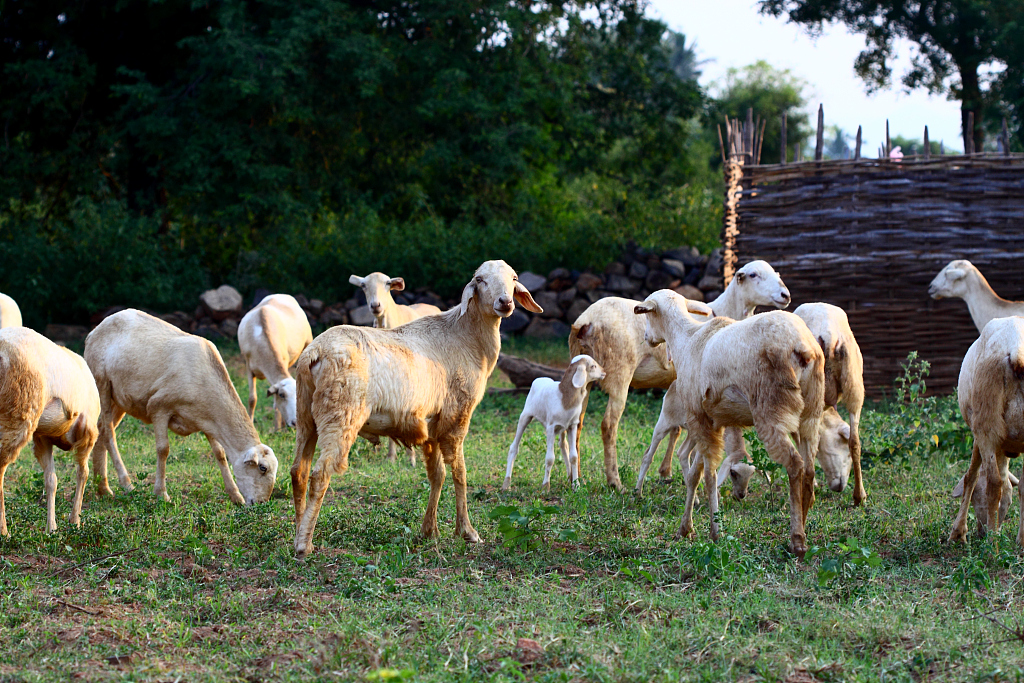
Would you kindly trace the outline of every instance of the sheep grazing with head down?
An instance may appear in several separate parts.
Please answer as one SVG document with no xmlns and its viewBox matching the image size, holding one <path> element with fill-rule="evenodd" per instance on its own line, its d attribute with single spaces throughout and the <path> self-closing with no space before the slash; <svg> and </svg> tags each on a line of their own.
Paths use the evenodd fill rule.
<svg viewBox="0 0 1024 683">
<path fill-rule="evenodd" d="M 298 414 L 296 456 L 291 471 L 297 525 L 294 550 L 299 558 L 313 551 L 312 536 L 331 476 L 347 471 L 349 450 L 357 436 L 388 436 L 408 445 L 421 445 L 431 490 L 421 530 L 428 537 L 437 535 L 437 507 L 448 464 L 452 469 L 456 502 L 455 534 L 472 543 L 481 539 L 469 520 L 466 491 L 466 471 L 463 446 L 472 414 L 483 396 L 500 350 L 499 322 L 513 313 L 516 302 L 534 313 L 543 312 L 504 260 L 483 262 L 463 292 L 460 306 L 439 315 L 427 316 L 393 329 L 336 326 L 319 335 L 301 356 L 297 364 Z M 311 472 L 312 459 L 319 439 L 321 454 Z"/>
<path fill-rule="evenodd" d="M 256 379 L 263 379 L 271 382 L 267 392 L 274 400 L 274 428 L 295 427 L 295 382 L 288 370 L 312 340 L 311 328 L 305 313 L 294 298 L 286 294 L 273 294 L 265 297 L 241 319 L 237 333 L 239 348 L 246 365 L 249 391 L 248 412 L 250 419 L 254 417 L 257 400 Z"/>
<path fill-rule="evenodd" d="M 962 500 L 949 537 L 949 541 L 966 540 L 968 507 L 972 502 L 984 502 L 988 510 L 978 513 L 979 530 L 997 532 L 1005 512 L 999 514 L 1003 497 L 1010 492 L 1009 460 L 1024 452 L 1024 317 L 995 318 L 986 324 L 979 338 L 970 347 L 963 361 L 958 382 L 958 401 L 961 412 L 974 438 L 971 462 L 962 482 Z M 1024 513 L 1022 513 L 1017 536 L 1018 545 L 1024 546 Z M 976 485 L 984 480 L 984 495 L 980 501 L 975 498 Z M 1017 487 L 1024 511 L 1024 489 Z"/>
<path fill-rule="evenodd" d="M 18 327 L 22 326 L 22 318 L 20 310 L 15 300 L 6 294 L 0 293 L 0 329 L 10 327 Z"/>
<path fill-rule="evenodd" d="M 349 282 L 362 290 L 366 298 L 368 307 L 374 318 L 373 327 L 381 329 L 391 329 L 424 316 L 441 314 L 441 310 L 435 306 L 423 303 L 408 305 L 399 305 L 391 295 L 391 291 L 404 291 L 406 282 L 400 277 L 392 277 L 380 272 L 373 272 L 363 278 L 354 274 L 349 277 Z M 389 440 L 388 458 L 394 463 L 397 459 L 396 441 Z M 415 465 L 415 450 L 406 446 L 406 452 L 411 464 Z"/>
<path fill-rule="evenodd" d="M 644 324 L 633 314 L 634 300 L 609 296 L 592 304 L 572 325 L 569 341 L 571 355 L 589 354 L 604 368 L 607 374 L 599 386 L 608 394 L 609 400 L 601 426 L 607 483 L 621 492 L 622 487 L 617 464 L 617 430 L 630 388 L 640 389 L 651 388 L 668 389 L 676 377 L 676 368 L 668 359 L 664 348 L 651 348 L 643 342 Z M 715 315 L 738 319 L 749 317 L 757 306 L 774 306 L 784 308 L 790 304 L 790 293 L 776 271 L 765 261 L 753 261 L 740 268 L 723 293 L 709 304 Z M 680 431 L 676 429 L 670 437 L 670 444 L 660 471 L 663 477 L 670 477 L 672 450 Z M 579 441 L 586 404 L 585 400 L 577 437 Z"/>
<path fill-rule="evenodd" d="M 681 373 L 665 400 L 673 402 L 700 455 L 688 474 L 686 507 L 679 533 L 683 537 L 693 535 L 692 516 L 693 499 L 701 469 L 709 496 L 712 539 L 718 539 L 718 497 L 716 471 L 721 459 L 724 428 L 753 426 L 772 460 L 786 468 L 790 485 L 791 550 L 801 558 L 806 551 L 805 519 L 813 503 L 814 457 L 818 450 L 824 391 L 824 354 L 802 320 L 790 313 L 775 310 L 740 321 L 719 317 L 703 323 L 688 312 L 686 299 L 668 290 L 661 290 L 634 308 L 637 315 L 645 319 L 645 341 L 652 345 L 665 344 Z"/>
<path fill-rule="evenodd" d="M 973 321 L 979 332 L 993 319 L 1014 316 L 1024 316 L 1024 302 L 1006 300 L 996 294 L 984 276 L 970 261 L 961 259 L 952 261 L 939 272 L 929 285 L 929 294 L 933 299 L 952 298 L 962 298 L 967 304 Z"/>
<path fill-rule="evenodd" d="M 85 358 L 95 378 L 101 402 L 99 437 L 93 456 L 102 494 L 111 492 L 106 482 L 106 452 L 110 452 L 122 486 L 131 489 L 131 481 L 117 448 L 115 430 L 126 413 L 154 427 L 158 459 L 154 494 L 169 502 L 165 473 L 169 449 L 169 431 L 184 436 L 198 432 L 205 434 L 221 470 L 225 488 L 233 503 L 249 505 L 270 500 L 279 464 L 272 449 L 262 443 L 231 381 L 226 368 L 215 346 L 206 339 L 183 332 L 174 326 L 141 311 L 128 309 L 109 316 L 88 335 L 85 346 Z"/>
<path fill-rule="evenodd" d="M 5 471 L 31 439 L 34 443 L 35 456 L 43 470 L 47 510 L 46 532 L 56 531 L 55 498 L 57 483 L 52 447 L 74 452 L 77 469 L 77 482 L 70 520 L 76 526 L 80 524 L 80 515 L 89 469 L 88 460 L 97 438 L 96 422 L 100 412 L 100 402 L 95 383 L 87 365 L 81 357 L 28 328 L 12 327 L 0 330 L 0 535 L 8 536 L 3 489 Z"/>
<path fill-rule="evenodd" d="M 550 475 L 555 459 L 554 445 L 557 439 L 566 465 L 569 483 L 576 488 L 579 475 L 576 436 L 580 414 L 589 383 L 604 378 L 605 372 L 590 356 L 582 355 L 573 358 L 560 381 L 545 377 L 535 378 L 527 397 L 508 456 L 506 475 L 502 489 L 510 489 L 512 471 L 524 431 L 533 419 L 544 425 L 547 443 L 544 478 L 542 484 L 546 492 L 550 486 Z"/>
</svg>

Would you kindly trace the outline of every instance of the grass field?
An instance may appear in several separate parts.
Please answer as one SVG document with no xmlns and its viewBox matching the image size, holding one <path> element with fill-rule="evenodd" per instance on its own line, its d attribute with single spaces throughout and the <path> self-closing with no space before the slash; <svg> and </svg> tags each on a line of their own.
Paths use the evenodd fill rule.
<svg viewBox="0 0 1024 683">
<path fill-rule="evenodd" d="M 800 562 L 785 552 L 788 530 L 785 491 L 758 476 L 742 504 L 724 495 L 721 513 L 727 540 L 710 545 L 706 507 L 696 509 L 698 540 L 673 541 L 685 495 L 680 481 L 649 480 L 644 499 L 612 492 L 603 483 L 598 423 L 606 401 L 595 391 L 583 439 L 582 488 L 573 492 L 556 464 L 550 495 L 542 495 L 543 433 L 536 425 L 527 432 L 510 493 L 500 492 L 506 455 L 524 396 L 489 394 L 477 410 L 466 445 L 471 517 L 486 542 L 473 547 L 452 537 L 455 507 L 449 479 L 441 501 L 439 542 L 417 536 L 429 489 L 424 472 L 402 461 L 393 466 L 360 441 L 345 477 L 335 478 L 316 529 L 316 555 L 301 564 L 292 559 L 293 520 L 288 471 L 293 457 L 294 431 L 270 434 L 270 404 L 261 397 L 257 426 L 282 462 L 272 501 L 245 510 L 231 504 L 202 437 L 173 438 L 167 478 L 172 503 L 157 502 L 151 494 L 155 455 L 150 429 L 127 417 L 118 433 L 122 455 L 137 484 L 135 492 L 98 500 L 90 483 L 80 529 L 67 526 L 74 477 L 69 457 L 59 456 L 58 533 L 46 536 L 41 473 L 28 448 L 8 473 L 6 505 L 11 538 L 0 541 L 0 635 L 0 681 L 132 680 L 145 681 L 406 680 L 581 681 L 1024 681 L 1024 633 L 1013 634 L 1022 620 L 1024 557 L 1014 543 L 1020 507 L 1015 503 L 999 537 L 975 538 L 966 547 L 945 544 L 957 503 L 948 494 L 966 466 L 935 455 L 902 465 L 877 464 L 866 473 L 867 506 L 854 510 L 850 496 L 820 489 L 808 522 L 808 542 L 819 550 Z M 621 477 L 630 489 L 661 404 L 657 397 L 638 393 L 631 398 L 619 436 Z M 518 344 L 514 351 L 553 363 L 566 352 L 549 344 Z M 237 350 L 223 349 L 238 389 L 245 387 Z M 505 547 L 501 524 L 513 535 L 532 517 L 519 545 Z"/>
</svg>

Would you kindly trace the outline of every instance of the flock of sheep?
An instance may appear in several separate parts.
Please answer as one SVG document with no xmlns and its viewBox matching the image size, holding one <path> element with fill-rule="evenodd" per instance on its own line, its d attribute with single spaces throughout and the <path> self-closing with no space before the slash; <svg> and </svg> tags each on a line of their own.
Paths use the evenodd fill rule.
<svg viewBox="0 0 1024 683">
<path fill-rule="evenodd" d="M 140 311 L 127 309 L 107 317 L 87 336 L 84 358 L 23 326 L 16 302 L 0 293 L 0 531 L 8 535 L 3 496 L 3 474 L 30 440 L 44 473 L 48 531 L 56 530 L 54 447 L 74 452 L 78 476 L 70 520 L 78 525 L 91 456 L 99 495 L 111 495 L 105 467 L 109 452 L 122 488 L 133 486 L 117 447 L 116 428 L 126 414 L 153 425 L 158 456 L 154 494 L 168 500 L 165 473 L 170 433 L 206 435 L 232 501 L 244 505 L 270 500 L 279 462 L 253 426 L 257 379 L 267 380 L 274 400 L 275 428 L 296 427 L 296 449 L 291 474 L 296 521 L 295 554 L 302 558 L 312 552 L 315 525 L 332 475 L 346 472 L 350 448 L 360 435 L 375 444 L 389 436 L 392 460 L 400 443 L 415 464 L 414 446 L 420 446 L 431 489 L 421 533 L 437 536 L 437 507 L 447 467 L 451 467 L 456 501 L 455 533 L 471 543 L 481 541 L 469 518 L 463 443 L 500 351 L 499 323 L 519 305 L 538 314 L 541 310 L 512 268 L 501 260 L 482 263 L 453 310 L 398 305 L 389 292 L 404 289 L 404 280 L 377 273 L 349 279 L 365 293 L 375 327 L 335 326 L 314 339 L 305 314 L 290 295 L 269 295 L 243 317 L 237 335 L 248 376 L 248 411 L 243 405 L 214 344 Z M 844 491 L 852 469 L 854 505 L 866 501 L 860 461 L 859 419 L 864 399 L 862 355 L 842 309 L 823 303 L 803 304 L 792 313 L 779 310 L 753 315 L 757 306 L 787 307 L 792 299 L 780 276 L 763 260 L 740 268 L 721 296 L 708 304 L 687 300 L 672 290 L 655 291 L 643 302 L 613 297 L 598 300 L 576 320 L 568 340 L 573 358 L 561 381 L 537 379 L 529 392 L 509 453 L 503 488 L 508 488 L 524 430 L 534 419 L 544 426 L 548 443 L 543 484 L 547 488 L 558 442 L 572 486 L 579 480 L 579 442 L 591 386 L 598 382 L 610 399 L 601 425 L 606 483 L 621 491 L 616 448 L 617 429 L 629 388 L 665 388 L 663 406 L 636 480 L 637 495 L 661 441 L 670 440 L 658 473 L 669 478 L 675 450 L 688 491 L 680 535 L 693 536 L 692 511 L 698 484 L 705 481 L 713 538 L 718 538 L 718 488 L 730 477 L 733 497 L 743 500 L 753 470 L 741 431 L 752 425 L 772 460 L 784 467 L 789 477 L 790 549 L 802 558 L 807 548 L 805 525 L 813 501 L 817 460 L 832 491 Z M 1024 304 L 998 298 L 976 267 L 963 260 L 950 263 L 931 283 L 931 296 L 965 298 L 981 335 L 963 359 L 958 391 L 961 411 L 975 438 L 971 465 L 953 493 L 963 498 L 949 538 L 965 538 L 969 503 L 973 503 L 980 530 L 997 529 L 1007 512 L 1017 480 L 1008 470 L 1008 460 L 1024 450 L 1024 317 Z M 849 425 L 835 411 L 840 401 L 849 410 Z M 1017 539 L 1024 546 L 1024 514 Z"/>
</svg>

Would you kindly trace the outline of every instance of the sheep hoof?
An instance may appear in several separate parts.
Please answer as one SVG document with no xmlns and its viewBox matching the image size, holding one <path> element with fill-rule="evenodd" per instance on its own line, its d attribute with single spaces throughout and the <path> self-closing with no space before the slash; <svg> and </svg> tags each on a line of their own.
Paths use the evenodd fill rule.
<svg viewBox="0 0 1024 683">
<path fill-rule="evenodd" d="M 961 525 L 955 525 L 951 531 L 948 540 L 949 543 L 963 542 L 966 543 L 966 528 Z"/>
<path fill-rule="evenodd" d="M 111 488 L 107 485 L 105 486 L 101 486 L 97 488 L 97 496 L 100 497 L 113 496 L 114 494 Z"/>
<path fill-rule="evenodd" d="M 460 537 L 468 543 L 481 543 L 482 540 L 474 528 L 470 528 L 457 533 L 456 536 Z"/>
<path fill-rule="evenodd" d="M 803 539 L 793 538 L 790 544 L 790 551 L 803 561 L 807 550 L 806 543 Z"/>
<path fill-rule="evenodd" d="M 298 561 L 305 561 L 313 553 L 314 549 L 314 545 L 310 543 L 301 548 L 297 546 L 295 550 L 295 559 Z"/>
<path fill-rule="evenodd" d="M 550 491 L 550 483 L 544 483 L 543 485 L 543 489 L 544 493 L 549 493 Z"/>
<path fill-rule="evenodd" d="M 859 507 L 863 505 L 866 501 L 866 492 L 862 491 L 855 491 L 853 497 L 854 506 Z"/>
<path fill-rule="evenodd" d="M 685 526 L 680 528 L 674 536 L 675 540 L 690 539 L 694 538 L 695 534 L 692 526 Z"/>
<path fill-rule="evenodd" d="M 245 506 L 245 500 L 240 493 L 236 492 L 232 492 L 228 494 L 230 499 L 233 504 Z"/>
<path fill-rule="evenodd" d="M 580 488 L 580 481 L 579 479 L 575 479 L 574 481 L 573 479 L 571 486 L 573 491 L 578 491 Z"/>
<path fill-rule="evenodd" d="M 511 483 L 511 479 L 510 477 L 506 477 L 502 485 L 502 491 L 508 491 L 510 488 Z"/>
</svg>

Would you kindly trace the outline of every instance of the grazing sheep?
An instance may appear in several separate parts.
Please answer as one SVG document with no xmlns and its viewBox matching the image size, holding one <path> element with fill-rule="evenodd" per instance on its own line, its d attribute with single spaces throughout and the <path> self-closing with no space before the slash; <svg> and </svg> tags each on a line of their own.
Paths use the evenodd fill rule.
<svg viewBox="0 0 1024 683">
<path fill-rule="evenodd" d="M 350 283 L 361 288 L 364 293 L 369 308 L 374 317 L 373 327 L 381 329 L 391 329 L 424 316 L 441 314 L 441 310 L 435 306 L 423 303 L 408 305 L 400 305 L 392 298 L 391 291 L 404 291 L 406 282 L 400 277 L 392 278 L 382 272 L 375 272 L 363 277 L 352 274 L 349 279 Z M 388 456 L 390 461 L 394 463 L 397 459 L 396 442 L 390 438 Z M 415 450 L 407 445 L 406 453 L 410 460 L 410 464 L 415 465 Z"/>
<path fill-rule="evenodd" d="M 407 445 L 421 445 L 431 491 L 421 530 L 424 536 L 437 536 L 437 507 L 448 464 L 452 468 L 456 502 L 455 534 L 472 543 L 481 539 L 469 520 L 466 491 L 466 473 L 463 444 L 474 409 L 482 398 L 500 350 L 499 322 L 513 312 L 516 302 L 532 312 L 542 312 L 510 266 L 499 260 L 482 263 L 463 292 L 460 306 L 439 315 L 423 317 L 391 330 L 337 325 L 322 334 L 303 352 L 296 366 L 298 400 L 296 457 L 291 472 L 297 523 L 294 552 L 301 558 L 313 552 L 312 535 L 332 475 L 346 472 L 349 451 L 357 435 L 392 437 Z M 310 472 L 317 440 L 321 442 L 321 455 Z"/>
<path fill-rule="evenodd" d="M 952 298 L 961 298 L 967 303 L 970 314 L 980 333 L 991 319 L 1024 315 L 1024 302 L 1006 300 L 996 294 L 980 271 L 970 261 L 961 259 L 952 261 L 940 271 L 929 285 L 929 294 L 933 299 Z"/>
<path fill-rule="evenodd" d="M 244 316 L 239 324 L 237 335 L 239 347 L 246 364 L 249 392 L 248 415 L 253 420 L 257 400 L 256 379 L 264 379 L 271 382 L 266 394 L 274 397 L 274 429 L 295 426 L 295 382 L 288 370 L 312 340 L 312 333 L 306 314 L 292 296 L 285 294 L 275 294 L 264 297 L 261 302 Z"/>
<path fill-rule="evenodd" d="M 977 528 L 979 536 L 984 535 L 985 531 L 988 526 L 988 512 L 989 508 L 988 495 L 988 479 L 984 477 L 979 477 L 976 483 L 971 503 L 975 513 L 977 522 Z M 1013 487 L 1019 486 L 1019 479 L 1010 472 L 1007 472 L 1007 481 L 1003 483 L 1000 501 L 998 505 L 1000 525 L 1005 519 L 1012 501 Z M 952 497 L 958 499 L 963 498 L 965 474 L 955 486 L 952 492 Z"/>
<path fill-rule="evenodd" d="M 643 343 L 644 325 L 632 312 L 636 302 L 628 299 L 609 297 L 598 301 L 587 309 L 572 326 L 569 339 L 571 355 L 589 354 L 604 368 L 607 374 L 599 385 L 608 394 L 609 400 L 601 425 L 607 483 L 618 490 L 622 491 L 617 462 L 617 428 L 623 412 L 629 389 L 658 388 L 667 390 L 677 375 L 663 348 L 651 348 Z M 790 304 L 790 294 L 778 274 L 765 261 L 753 261 L 741 267 L 722 295 L 709 304 L 715 315 L 738 319 L 749 317 L 757 306 L 773 306 L 784 308 Z M 678 429 L 672 434 L 668 450 L 660 471 L 663 477 L 670 477 L 672 448 L 679 433 Z M 587 403 L 585 399 L 577 438 L 579 442 Z"/>
<path fill-rule="evenodd" d="M 574 357 L 559 382 L 545 377 L 535 378 L 527 397 L 508 456 L 506 475 L 502 489 L 509 490 L 514 462 L 518 453 L 523 433 L 531 421 L 536 420 L 545 427 L 547 446 L 544 477 L 542 483 L 545 491 L 549 491 L 551 470 L 555 460 L 554 446 L 557 438 L 566 465 L 569 482 L 576 488 L 579 476 L 577 443 L 575 438 L 579 423 L 579 416 L 589 383 L 603 378 L 605 374 L 602 368 L 588 355 Z"/>
<path fill-rule="evenodd" d="M 802 320 L 790 313 L 774 311 L 739 321 L 717 317 L 703 324 L 688 312 L 685 298 L 663 289 L 635 307 L 635 312 L 646 319 L 645 341 L 653 346 L 667 343 L 672 359 L 685 369 L 666 396 L 666 403 L 676 408 L 662 413 L 677 415 L 695 441 L 699 455 L 687 476 L 687 501 L 679 535 L 693 535 L 692 516 L 693 499 L 701 469 L 709 496 L 712 539 L 718 539 L 718 499 L 716 471 L 721 459 L 724 428 L 754 426 L 771 459 L 786 468 L 790 482 L 791 550 L 801 558 L 806 551 L 805 519 L 813 503 L 814 456 L 817 452 L 824 401 L 824 354 Z"/>
<path fill-rule="evenodd" d="M 968 507 L 974 500 L 979 477 L 985 480 L 983 502 L 987 504 L 987 512 L 977 514 L 980 530 L 997 532 L 1001 522 L 1000 507 L 1004 493 L 1009 491 L 1009 459 L 1024 452 L 1024 317 L 995 318 L 985 325 L 978 340 L 971 345 L 963 361 L 958 382 L 958 400 L 961 412 L 974 438 L 971 462 L 963 481 L 960 508 L 952 527 L 949 541 L 966 540 Z M 1024 513 L 1022 513 L 1017 538 L 1018 545 L 1024 546 Z M 1024 487 L 1018 487 L 1018 494 L 1024 498 Z"/>
<path fill-rule="evenodd" d="M 0 328 L 14 327 L 18 327 L 22 326 L 22 318 L 20 310 L 15 300 L 6 294 L 0 293 Z"/>
<path fill-rule="evenodd" d="M 3 489 L 4 473 L 30 439 L 34 441 L 34 453 L 43 470 L 47 510 L 46 532 L 56 531 L 55 500 L 57 481 L 54 464 L 53 446 L 73 452 L 77 468 L 76 490 L 70 518 L 71 524 L 80 525 L 80 513 L 89 470 L 88 460 L 97 439 L 97 419 L 100 413 L 100 402 L 95 382 L 82 357 L 54 343 L 32 330 L 24 327 L 13 327 L 0 330 L 0 534 L 8 536 Z"/>
<path fill-rule="evenodd" d="M 130 490 L 131 481 L 117 448 L 115 430 L 126 413 L 154 427 L 158 460 L 154 493 L 166 501 L 170 500 L 166 487 L 165 472 L 169 449 L 168 431 L 184 436 L 197 432 L 205 434 L 221 470 L 226 491 L 233 502 L 246 505 L 269 501 L 276 477 L 278 462 L 271 448 L 262 443 L 233 385 L 216 347 L 207 340 L 181 331 L 172 325 L 138 310 L 128 309 L 109 316 L 88 335 L 85 346 L 85 358 L 96 380 L 102 407 L 99 424 L 99 440 L 92 459 L 101 483 L 100 494 L 111 493 L 106 481 L 106 451 L 110 452 L 122 486 Z"/>
</svg>

